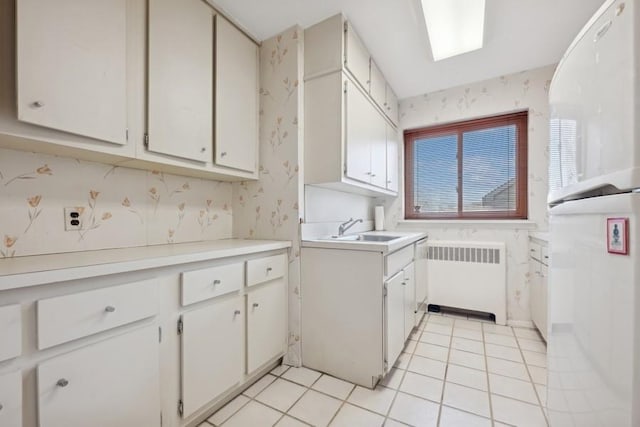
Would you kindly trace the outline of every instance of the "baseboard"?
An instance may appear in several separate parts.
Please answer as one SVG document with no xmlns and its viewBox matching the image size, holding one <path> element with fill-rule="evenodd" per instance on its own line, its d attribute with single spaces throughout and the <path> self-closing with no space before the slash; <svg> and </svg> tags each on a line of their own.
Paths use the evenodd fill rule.
<svg viewBox="0 0 640 427">
<path fill-rule="evenodd" d="M 513 327 L 527 328 L 532 329 L 537 329 L 532 321 L 518 320 L 507 320 L 507 325 Z"/>
</svg>

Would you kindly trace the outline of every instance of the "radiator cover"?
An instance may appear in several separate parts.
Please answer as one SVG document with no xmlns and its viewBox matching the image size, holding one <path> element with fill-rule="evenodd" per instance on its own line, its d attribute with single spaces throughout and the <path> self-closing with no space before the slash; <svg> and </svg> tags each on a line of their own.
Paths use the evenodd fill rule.
<svg viewBox="0 0 640 427">
<path fill-rule="evenodd" d="M 427 244 L 427 281 L 428 291 L 427 295 L 428 303 L 450 307 L 491 313 L 495 315 L 496 324 L 506 325 L 506 250 L 504 242 L 437 241 L 431 240 Z"/>
</svg>

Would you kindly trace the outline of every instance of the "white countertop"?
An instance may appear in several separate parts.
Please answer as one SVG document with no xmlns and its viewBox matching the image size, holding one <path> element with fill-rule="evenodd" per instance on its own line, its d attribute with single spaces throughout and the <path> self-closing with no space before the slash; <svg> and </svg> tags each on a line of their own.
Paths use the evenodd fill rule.
<svg viewBox="0 0 640 427">
<path fill-rule="evenodd" d="M 101 250 L 9 258 L 0 260 L 0 291 L 48 283 L 127 272 L 227 257 L 287 248 L 291 246 L 291 241 L 282 241 L 226 239 L 214 241 Z"/>
<path fill-rule="evenodd" d="M 346 240 L 312 239 L 302 240 L 302 247 L 309 247 L 331 249 L 354 250 L 358 250 L 380 252 L 384 254 L 392 253 L 401 248 L 427 237 L 427 233 L 419 232 L 380 231 L 370 231 L 365 233 L 371 235 L 394 236 L 402 236 L 400 238 L 384 242 L 366 241 Z"/>
</svg>

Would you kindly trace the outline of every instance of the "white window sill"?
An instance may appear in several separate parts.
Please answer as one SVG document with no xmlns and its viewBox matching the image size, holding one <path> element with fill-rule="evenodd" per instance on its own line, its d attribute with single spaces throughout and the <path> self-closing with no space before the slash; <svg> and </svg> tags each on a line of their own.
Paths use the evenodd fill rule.
<svg viewBox="0 0 640 427">
<path fill-rule="evenodd" d="M 398 228 L 412 227 L 429 228 L 472 228 L 495 229 L 513 229 L 534 230 L 538 228 L 536 222 L 531 220 L 476 220 L 472 219 L 460 220 L 410 220 L 404 219 L 398 221 Z"/>
</svg>

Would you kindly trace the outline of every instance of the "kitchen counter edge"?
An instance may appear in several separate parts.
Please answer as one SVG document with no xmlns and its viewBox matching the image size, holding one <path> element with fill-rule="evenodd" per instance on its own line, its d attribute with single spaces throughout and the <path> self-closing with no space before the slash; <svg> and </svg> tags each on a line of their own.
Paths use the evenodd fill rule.
<svg viewBox="0 0 640 427">
<path fill-rule="evenodd" d="M 291 247 L 291 241 L 233 239 L 224 239 L 213 241 L 112 249 L 17 257 L 0 260 L 0 291 L 57 282 L 156 268 L 189 263 L 284 249 Z"/>
</svg>

